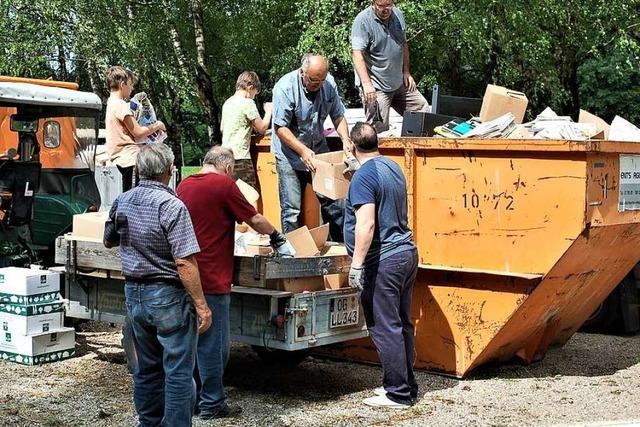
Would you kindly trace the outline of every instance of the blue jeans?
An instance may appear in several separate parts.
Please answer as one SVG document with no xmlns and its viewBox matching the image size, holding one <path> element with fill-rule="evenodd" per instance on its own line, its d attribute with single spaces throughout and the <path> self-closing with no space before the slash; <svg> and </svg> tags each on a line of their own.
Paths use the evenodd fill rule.
<svg viewBox="0 0 640 427">
<path fill-rule="evenodd" d="M 198 407 L 202 415 L 215 414 L 226 407 L 226 397 L 223 384 L 224 371 L 229 358 L 230 346 L 230 329 L 229 316 L 230 294 L 215 295 L 206 293 L 205 297 L 212 314 L 212 324 L 210 328 L 199 336 L 197 351 L 197 365 L 201 388 L 199 394 Z"/>
<path fill-rule="evenodd" d="M 381 261 L 365 265 L 365 281 L 361 297 L 362 306 L 370 336 L 376 347 L 383 370 L 383 384 L 388 398 L 398 403 L 410 404 L 417 396 L 418 388 L 413 369 L 414 355 L 414 328 L 411 322 L 411 309 L 413 286 L 416 278 L 418 262 L 417 250 L 415 248 L 392 255 Z"/>
<path fill-rule="evenodd" d="M 137 364 L 134 370 L 134 401 L 139 418 L 139 427 L 164 426 L 191 426 L 192 415 L 195 402 L 194 388 L 192 374 L 194 367 L 197 342 L 197 323 L 194 306 L 190 297 L 184 288 L 161 282 L 153 283 L 140 283 L 127 281 L 125 287 L 127 312 L 132 324 L 134 345 L 137 353 Z"/>
<path fill-rule="evenodd" d="M 287 233 L 300 227 L 300 218 L 302 199 L 306 185 L 312 183 L 312 176 L 310 172 L 294 170 L 287 158 L 276 155 L 276 167 L 278 174 L 279 194 L 281 209 L 281 220 L 283 233 Z M 332 200 L 315 193 L 318 199 L 320 204 L 323 222 L 329 224 L 330 233 L 330 240 L 336 242 L 343 242 L 344 200 Z"/>
</svg>

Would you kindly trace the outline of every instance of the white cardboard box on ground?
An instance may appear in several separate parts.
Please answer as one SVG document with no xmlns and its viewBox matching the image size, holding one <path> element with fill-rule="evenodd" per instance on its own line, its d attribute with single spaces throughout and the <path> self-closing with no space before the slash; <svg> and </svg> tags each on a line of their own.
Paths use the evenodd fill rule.
<svg viewBox="0 0 640 427">
<path fill-rule="evenodd" d="M 26 336 L 3 331 L 0 335 L 0 359 L 7 360 L 27 365 L 34 365 L 66 359 L 74 356 L 75 352 L 75 330 L 72 328 L 63 328 L 56 331 L 34 335 Z"/>
<path fill-rule="evenodd" d="M 0 303 L 0 326 L 1 332 L 9 332 L 13 334 L 30 335 L 42 333 L 60 329 L 63 327 L 65 311 L 64 301 L 53 301 L 55 302 L 31 305 Z"/>
<path fill-rule="evenodd" d="M 60 273 L 46 270 L 41 270 L 13 267 L 0 268 L 0 301 L 21 304 L 30 304 L 39 302 L 55 300 L 59 298 L 60 284 Z"/>
</svg>

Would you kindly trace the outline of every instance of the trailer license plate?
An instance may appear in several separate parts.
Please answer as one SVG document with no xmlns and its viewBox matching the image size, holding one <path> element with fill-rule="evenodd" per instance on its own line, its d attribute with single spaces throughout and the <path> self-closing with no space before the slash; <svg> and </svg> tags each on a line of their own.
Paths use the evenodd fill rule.
<svg viewBox="0 0 640 427">
<path fill-rule="evenodd" d="M 359 302 L 357 296 L 348 296 L 344 297 L 333 297 L 330 301 L 330 328 L 334 328 L 357 325 L 359 320 Z"/>
</svg>

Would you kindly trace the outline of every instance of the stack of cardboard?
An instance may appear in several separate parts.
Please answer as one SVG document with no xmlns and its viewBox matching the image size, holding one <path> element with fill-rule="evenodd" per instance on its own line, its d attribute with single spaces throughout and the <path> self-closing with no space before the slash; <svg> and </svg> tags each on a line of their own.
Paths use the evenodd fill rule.
<svg viewBox="0 0 640 427">
<path fill-rule="evenodd" d="M 33 365 L 56 361 L 72 357 L 75 353 L 75 332 L 73 328 L 64 328 L 64 303 L 60 296 L 60 273 L 50 271 L 12 267 L 0 268 L 0 324 L 2 329 L 0 333 L 0 358 L 22 364 Z"/>
</svg>

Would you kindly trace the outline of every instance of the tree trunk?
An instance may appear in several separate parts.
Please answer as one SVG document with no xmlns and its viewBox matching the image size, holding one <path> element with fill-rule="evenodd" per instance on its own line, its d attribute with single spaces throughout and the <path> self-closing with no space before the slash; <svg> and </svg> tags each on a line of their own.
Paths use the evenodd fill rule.
<svg viewBox="0 0 640 427">
<path fill-rule="evenodd" d="M 194 25 L 195 41 L 197 56 L 195 81 L 200 99 L 207 113 L 208 119 L 208 131 L 211 144 L 213 145 L 221 143 L 221 136 L 219 130 L 220 129 L 218 116 L 219 112 L 219 107 L 214 99 L 213 90 L 213 82 L 206 66 L 206 50 L 204 32 L 204 21 L 201 0 L 191 0 Z"/>
<path fill-rule="evenodd" d="M 58 53 L 59 75 L 60 80 L 65 81 L 68 79 L 67 66 L 66 61 L 66 57 L 63 44 L 59 44 L 57 48 L 58 49 Z"/>
</svg>

